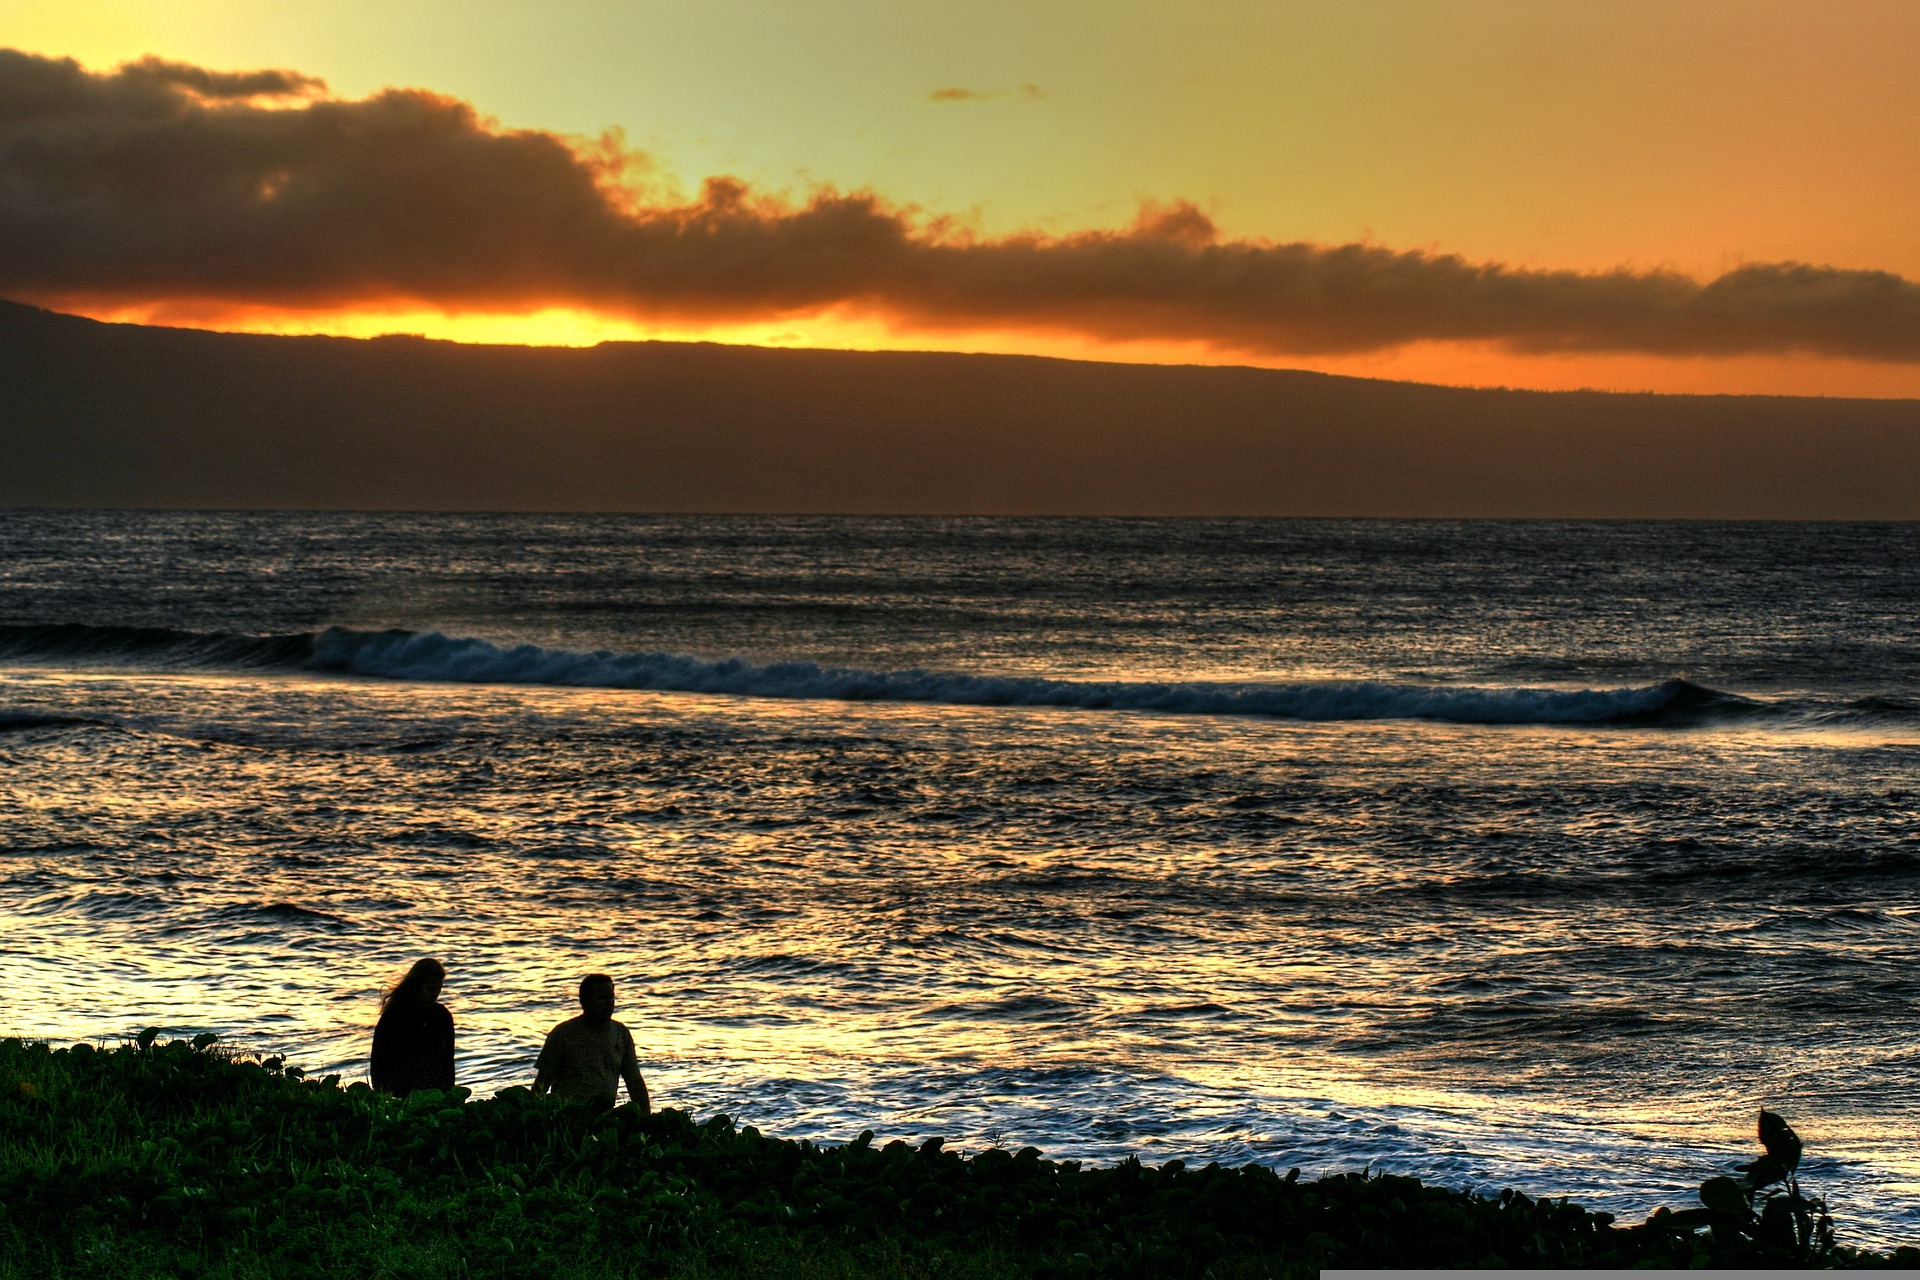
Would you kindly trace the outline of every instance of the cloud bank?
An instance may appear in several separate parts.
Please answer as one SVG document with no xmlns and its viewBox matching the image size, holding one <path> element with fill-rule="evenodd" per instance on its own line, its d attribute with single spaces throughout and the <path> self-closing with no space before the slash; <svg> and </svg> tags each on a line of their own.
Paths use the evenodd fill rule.
<svg viewBox="0 0 1920 1280">
<path fill-rule="evenodd" d="M 715 320 L 859 312 L 922 328 L 1053 330 L 1107 340 L 1191 340 L 1257 355 L 1365 352 L 1422 340 L 1492 342 L 1521 353 L 1565 351 L 1697 355 L 1791 352 L 1920 363 L 1920 286 L 1893 274 L 1791 263 L 1749 264 L 1705 282 L 1671 271 L 1545 272 L 1366 244 L 1330 245 L 1222 239 L 1204 214 L 1188 203 L 1148 207 L 1125 229 L 987 238 L 871 194 L 821 190 L 799 203 L 758 194 L 733 178 L 710 178 L 696 200 L 676 199 L 648 186 L 646 159 L 617 145 L 499 127 L 462 101 L 418 90 L 389 90 L 362 100 L 333 99 L 313 77 L 277 70 L 230 73 L 150 59 L 98 74 L 66 61 L 0 49 L 0 293 L 23 297 L 206 302 L 296 308 L 402 305 L 503 310 L 572 305 L 627 315 Z"/>
</svg>

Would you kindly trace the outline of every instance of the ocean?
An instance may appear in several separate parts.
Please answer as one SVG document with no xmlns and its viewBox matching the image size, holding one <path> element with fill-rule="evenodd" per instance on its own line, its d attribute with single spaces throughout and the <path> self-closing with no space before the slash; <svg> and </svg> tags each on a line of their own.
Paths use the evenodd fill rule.
<svg viewBox="0 0 1920 1280">
<path fill-rule="evenodd" d="M 481 1092 L 531 1080 L 533 1055 L 585 972 L 610 972 L 657 1103 L 821 1140 L 945 1137 L 958 1148 L 1035 1145 L 1052 1159 L 1263 1162 L 1308 1173 L 1391 1169 L 1456 1187 L 1563 1195 L 1635 1220 L 1751 1154 L 1756 1109 L 1782 1111 L 1807 1141 L 1806 1188 L 1829 1197 L 1844 1242 L 1913 1243 L 1920 1234 L 1916 1013 L 1920 984 L 1920 525 L 795 518 L 0 511 L 0 1034 L 110 1042 L 152 1025 L 362 1079 L 379 989 L 421 955 L 446 963 L 461 1082 Z"/>
</svg>

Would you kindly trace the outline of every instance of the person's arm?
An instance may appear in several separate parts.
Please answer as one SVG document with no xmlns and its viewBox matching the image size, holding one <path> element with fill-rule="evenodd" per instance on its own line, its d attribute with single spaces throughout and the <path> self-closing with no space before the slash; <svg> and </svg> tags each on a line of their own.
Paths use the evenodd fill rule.
<svg viewBox="0 0 1920 1280">
<path fill-rule="evenodd" d="M 559 1050 L 557 1040 L 558 1028 L 548 1033 L 536 1063 L 536 1076 L 532 1087 L 535 1094 L 545 1094 L 552 1088 L 557 1067 Z"/>
<path fill-rule="evenodd" d="M 646 1085 L 635 1063 L 623 1072 L 631 1103 L 643 1114 L 650 1114 L 650 1099 Z"/>
<path fill-rule="evenodd" d="M 451 1013 L 442 1004 L 434 1004 L 435 1040 L 432 1068 L 433 1087 L 451 1091 L 455 1086 L 455 1030 Z"/>
<path fill-rule="evenodd" d="M 388 1091 L 388 1082 L 391 1076 L 391 1064 L 392 1048 L 389 1022 L 383 1010 L 373 1032 L 369 1068 L 369 1079 L 375 1090 Z"/>
<path fill-rule="evenodd" d="M 625 1032 L 622 1060 L 620 1070 L 627 1087 L 630 1102 L 643 1114 L 650 1114 L 650 1101 L 646 1085 L 638 1067 L 636 1052 L 630 1032 Z"/>
</svg>

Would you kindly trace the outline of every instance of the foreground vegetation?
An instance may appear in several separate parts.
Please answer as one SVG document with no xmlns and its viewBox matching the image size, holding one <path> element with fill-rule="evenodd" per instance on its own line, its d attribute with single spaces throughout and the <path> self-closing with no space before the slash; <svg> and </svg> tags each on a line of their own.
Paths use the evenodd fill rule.
<svg viewBox="0 0 1920 1280">
<path fill-rule="evenodd" d="M 333 1078 L 313 1082 L 279 1060 L 241 1061 L 201 1040 L 161 1044 L 151 1032 L 115 1051 L 0 1040 L 0 1276 L 237 1277 L 844 1277 L 1311 1276 L 1319 1267 L 1920 1266 L 1920 1250 L 1880 1256 L 1835 1248 L 1820 1205 L 1792 1183 L 1800 1143 L 1777 1117 L 1761 1132 L 1768 1151 L 1738 1179 L 1710 1179 L 1697 1206 L 1621 1229 L 1605 1214 L 1509 1192 L 1488 1200 L 1394 1176 L 1343 1175 L 1308 1181 L 1262 1167 L 1086 1166 L 997 1150 L 962 1159 L 939 1144 L 873 1146 L 871 1133 L 839 1148 L 768 1138 L 719 1116 L 699 1125 L 683 1112 L 595 1114 L 514 1088 L 482 1102 L 459 1090 L 395 1100 Z"/>
</svg>

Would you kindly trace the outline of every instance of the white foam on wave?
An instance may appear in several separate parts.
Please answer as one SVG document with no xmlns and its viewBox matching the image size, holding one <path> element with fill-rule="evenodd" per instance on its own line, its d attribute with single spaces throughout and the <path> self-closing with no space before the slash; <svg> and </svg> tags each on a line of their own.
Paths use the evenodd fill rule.
<svg viewBox="0 0 1920 1280">
<path fill-rule="evenodd" d="M 315 638 L 311 667 L 393 679 L 650 690 L 796 699 L 921 702 L 981 706 L 1021 706 L 1273 717 L 1306 720 L 1424 719 L 1477 724 L 1565 724 L 1602 723 L 1655 715 L 1703 691 L 1682 681 L 1607 690 L 1444 687 L 1369 681 L 1240 684 L 1193 682 L 1097 682 L 931 672 L 917 669 L 891 672 L 821 666 L 810 662 L 753 663 L 739 658 L 709 660 L 673 653 L 578 652 L 523 644 L 505 648 L 481 639 L 449 637 L 436 632 L 360 632 L 332 629 Z"/>
</svg>

